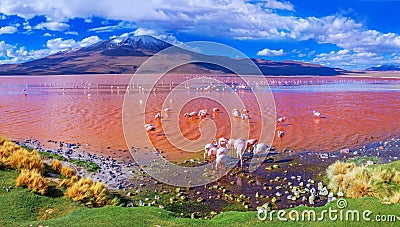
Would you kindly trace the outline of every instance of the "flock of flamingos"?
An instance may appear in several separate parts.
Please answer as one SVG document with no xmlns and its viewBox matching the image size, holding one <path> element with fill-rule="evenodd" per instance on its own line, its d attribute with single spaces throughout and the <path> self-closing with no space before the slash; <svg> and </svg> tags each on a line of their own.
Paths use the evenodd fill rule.
<svg viewBox="0 0 400 227">
<path fill-rule="evenodd" d="M 220 169 L 224 168 L 229 159 L 228 154 L 229 150 L 233 150 L 236 155 L 236 157 L 240 163 L 240 167 L 243 167 L 243 156 L 246 151 L 252 153 L 252 155 L 256 155 L 267 154 L 271 147 L 262 142 L 259 143 L 257 139 L 253 139 L 245 140 L 240 138 L 238 139 L 227 139 L 222 137 L 218 139 L 214 139 L 211 143 L 206 144 L 204 147 L 204 160 L 208 159 L 211 163 L 215 161 L 215 168 Z M 184 112 L 183 116 L 190 119 L 199 118 L 205 118 L 208 114 L 207 109 L 200 109 L 202 110 L 185 113 Z M 240 118 L 243 120 L 248 120 L 249 118 L 248 113 L 249 111 L 245 109 L 240 110 L 236 109 L 232 109 L 232 116 L 236 118 Z M 144 127 L 147 132 L 155 131 L 156 127 L 151 124 L 146 124 Z M 281 126 L 286 121 L 286 117 L 282 116 L 277 119 L 277 124 Z M 284 137 L 284 132 L 281 127 L 277 132 L 277 137 Z M 321 118 L 321 113 L 314 110 L 312 115 L 316 118 Z M 157 120 L 162 120 L 162 114 L 163 113 L 159 112 L 153 117 Z M 217 108 L 212 108 L 213 113 L 217 113 L 221 111 Z M 166 108 L 162 111 L 167 114 L 172 109 Z"/>
</svg>

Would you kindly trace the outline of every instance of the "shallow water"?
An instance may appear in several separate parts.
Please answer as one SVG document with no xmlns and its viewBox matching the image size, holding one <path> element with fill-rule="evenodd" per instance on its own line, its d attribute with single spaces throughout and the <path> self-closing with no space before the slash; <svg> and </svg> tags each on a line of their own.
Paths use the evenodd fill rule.
<svg viewBox="0 0 400 227">
<path fill-rule="evenodd" d="M 89 150 L 96 151 L 115 156 L 125 154 L 119 151 L 127 149 L 122 127 L 122 108 L 126 87 L 132 77 L 128 75 L 78 75 L 74 76 L 44 76 L 36 77 L 30 76 L 0 77 L 0 136 L 16 139 L 35 138 L 45 142 L 49 139 L 82 144 Z M 280 150 L 286 148 L 298 151 L 306 150 L 317 151 L 334 151 L 345 147 L 354 148 L 372 142 L 400 136 L 400 80 L 396 79 L 303 77 L 291 78 L 272 78 L 270 82 L 275 103 L 277 117 L 286 116 L 287 120 L 276 128 L 285 132 L 284 138 L 275 138 L 274 145 Z M 159 148 L 165 152 L 165 156 L 172 160 L 176 160 L 200 155 L 187 152 L 183 152 L 171 146 L 171 142 L 180 147 L 185 146 L 185 138 L 189 141 L 194 141 L 200 138 L 206 140 L 222 136 L 229 137 L 232 128 L 241 132 L 250 131 L 250 137 L 256 137 L 262 129 L 259 123 L 261 118 L 265 117 L 272 121 L 273 112 L 267 116 L 261 116 L 258 104 L 249 89 L 236 92 L 225 90 L 211 91 L 214 95 L 231 104 L 229 95 L 238 95 L 245 103 L 250 119 L 248 124 L 240 119 L 229 119 L 230 108 L 222 108 L 229 105 L 225 103 L 218 103 L 206 98 L 193 100 L 182 106 L 176 106 L 181 98 L 188 96 L 199 96 L 211 92 L 195 89 L 203 85 L 192 84 L 190 89 L 175 92 L 180 98 L 175 97 L 173 102 L 169 102 L 168 93 L 168 85 L 164 84 L 162 88 L 151 96 L 146 105 L 145 123 L 153 123 L 158 129 L 150 134 L 151 141 Z M 161 110 L 162 104 L 171 108 L 171 114 L 179 116 L 177 125 L 169 128 L 167 133 L 159 130 L 170 121 L 166 115 L 161 121 L 154 120 L 154 115 Z M 197 119 L 189 120 L 183 117 L 183 113 L 207 108 L 209 113 L 214 106 L 222 110 L 219 114 L 210 114 L 204 121 Z M 259 84 L 254 89 L 257 95 L 267 94 L 264 84 Z M 140 96 L 137 86 L 130 91 L 130 97 Z M 321 111 L 322 118 L 313 118 L 313 110 Z M 131 126 L 137 131 L 143 130 L 143 124 Z M 28 96 L 23 96 L 23 89 L 27 90 Z M 226 81 L 232 80 L 227 77 L 220 77 Z M 183 78 L 178 76 L 176 83 Z M 170 143 L 165 139 L 167 134 Z M 201 124 L 201 130 L 197 127 Z"/>
</svg>

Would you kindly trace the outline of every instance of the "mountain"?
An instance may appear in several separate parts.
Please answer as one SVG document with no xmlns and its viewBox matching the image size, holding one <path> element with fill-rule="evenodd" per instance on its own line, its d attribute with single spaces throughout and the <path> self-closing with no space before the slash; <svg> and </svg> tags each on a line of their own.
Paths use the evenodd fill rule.
<svg viewBox="0 0 400 227">
<path fill-rule="evenodd" d="M 400 71 L 400 67 L 395 65 L 380 65 L 378 66 L 372 67 L 365 69 L 368 71 Z"/>
<path fill-rule="evenodd" d="M 173 45 L 150 36 L 128 36 L 123 38 L 120 37 L 98 42 L 90 46 L 58 53 L 39 59 L 19 64 L 0 65 L 0 75 L 43 75 L 88 74 L 111 74 L 134 73 L 140 65 L 150 57 L 160 51 L 172 46 Z M 329 76 L 342 74 L 342 70 L 330 68 L 320 65 L 290 61 L 278 62 L 261 59 L 251 59 L 260 69 L 264 75 L 316 75 Z M 208 56 L 182 49 L 176 47 L 176 57 L 188 58 L 205 59 L 212 57 L 219 62 L 233 65 L 239 70 L 248 67 L 248 62 L 242 60 L 219 56 Z M 206 63 L 194 63 L 179 67 L 173 71 L 177 73 L 230 73 L 231 71 L 219 66 Z M 162 68 L 162 61 L 158 67 Z"/>
</svg>

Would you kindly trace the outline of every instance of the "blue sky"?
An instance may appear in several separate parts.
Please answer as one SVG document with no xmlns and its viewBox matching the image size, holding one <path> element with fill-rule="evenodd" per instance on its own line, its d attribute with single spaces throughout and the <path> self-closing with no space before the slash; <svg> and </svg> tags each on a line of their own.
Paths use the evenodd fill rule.
<svg viewBox="0 0 400 227">
<path fill-rule="evenodd" d="M 289 60 L 308 62 L 346 69 L 360 69 L 383 64 L 400 64 L 400 15 L 400 1 L 392 0 L 361 0 L 355 1 L 347 0 L 255 0 L 251 1 L 239 0 L 181 0 L 134 0 L 82 0 L 0 0 L 0 64 L 23 62 L 39 58 L 61 51 L 87 46 L 99 41 L 114 37 L 132 35 L 151 35 L 174 44 L 191 41 L 214 41 L 226 44 L 238 49 L 250 57 L 254 57 L 280 61 Z"/>
</svg>

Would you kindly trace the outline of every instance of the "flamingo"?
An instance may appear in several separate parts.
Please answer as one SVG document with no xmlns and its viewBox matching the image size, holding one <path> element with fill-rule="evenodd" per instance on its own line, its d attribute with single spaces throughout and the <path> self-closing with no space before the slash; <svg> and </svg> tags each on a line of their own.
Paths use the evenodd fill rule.
<svg viewBox="0 0 400 227">
<path fill-rule="evenodd" d="M 234 117 L 241 117 L 241 115 L 238 109 L 233 109 L 232 114 Z"/>
<path fill-rule="evenodd" d="M 215 148 L 217 147 L 213 144 L 206 144 L 204 148 L 204 158 L 205 160 L 207 155 L 208 156 L 210 157 L 210 153 L 209 151 L 214 148 Z"/>
<path fill-rule="evenodd" d="M 146 124 L 144 127 L 147 132 L 155 130 L 155 127 L 151 124 Z"/>
<path fill-rule="evenodd" d="M 228 140 L 226 138 L 222 137 L 218 139 L 218 146 L 221 147 L 225 147 L 226 148 L 228 144 Z"/>
<path fill-rule="evenodd" d="M 159 112 L 155 115 L 155 119 L 159 119 L 158 120 L 162 118 L 161 113 Z"/>
<path fill-rule="evenodd" d="M 216 158 L 216 169 L 218 169 L 218 167 L 225 167 L 225 162 L 227 162 L 228 158 L 226 154 L 227 154 L 228 150 L 228 148 L 222 147 L 221 147 L 217 149 Z"/>
<path fill-rule="evenodd" d="M 256 139 L 250 139 L 246 141 L 247 147 L 246 146 L 247 150 L 248 150 L 252 151 L 258 140 Z"/>
<path fill-rule="evenodd" d="M 231 138 L 228 140 L 228 148 L 231 148 L 233 145 L 235 141 L 235 139 Z"/>
<path fill-rule="evenodd" d="M 240 161 L 240 164 L 242 168 L 243 161 L 242 159 L 244 151 L 245 151 L 247 147 L 247 143 L 242 139 L 237 139 L 236 141 L 235 139 L 234 146 L 234 150 L 236 151 L 236 155 L 237 157 Z"/>
<path fill-rule="evenodd" d="M 197 112 L 193 111 L 194 112 L 186 113 L 185 112 L 184 117 L 188 117 L 189 119 L 189 117 L 192 118 L 196 116 L 197 116 Z"/>
<path fill-rule="evenodd" d="M 279 123 L 282 123 L 286 121 L 286 117 L 281 117 L 277 119 L 278 124 Z"/>
<path fill-rule="evenodd" d="M 213 108 L 213 112 L 215 113 L 219 112 L 219 108 Z"/>
<path fill-rule="evenodd" d="M 277 130 L 278 137 L 283 137 L 284 135 L 284 131 L 279 130 L 278 132 Z"/>
<path fill-rule="evenodd" d="M 165 107 L 163 111 L 166 113 L 170 112 L 171 110 L 171 109 L 167 107 L 166 109 Z"/>
<path fill-rule="evenodd" d="M 313 113 L 314 117 L 320 117 L 321 115 L 321 113 L 317 111 L 313 110 Z"/>
<path fill-rule="evenodd" d="M 260 154 L 262 154 L 266 152 L 267 151 L 269 151 L 269 146 L 264 143 L 259 143 L 255 145 L 254 148 L 253 155 Z"/>
<path fill-rule="evenodd" d="M 218 148 L 216 147 L 210 147 L 212 148 L 208 149 L 208 151 L 204 153 L 204 159 L 206 159 L 206 156 L 210 157 L 210 161 L 213 162 L 215 160 L 217 153 Z"/>
<path fill-rule="evenodd" d="M 200 111 L 199 109 L 198 116 L 199 117 L 206 117 L 207 113 L 207 109 L 201 109 Z"/>
<path fill-rule="evenodd" d="M 239 116 L 243 119 L 241 120 L 245 120 L 249 119 L 249 118 L 248 114 L 241 114 L 241 116 Z"/>
</svg>

